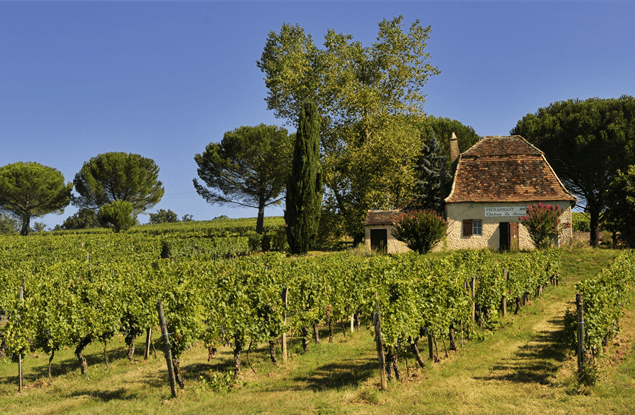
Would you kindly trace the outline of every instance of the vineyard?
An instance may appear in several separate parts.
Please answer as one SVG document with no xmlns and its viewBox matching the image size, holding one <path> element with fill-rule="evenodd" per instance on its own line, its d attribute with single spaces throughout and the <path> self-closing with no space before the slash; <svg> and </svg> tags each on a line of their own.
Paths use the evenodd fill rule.
<svg viewBox="0 0 635 415">
<path fill-rule="evenodd" d="M 20 238 L 4 238 L 0 259 L 0 309 L 5 311 L 7 322 L 3 329 L 3 351 L 9 356 L 41 354 L 48 356 L 47 378 L 55 380 L 55 355 L 72 349 L 77 372 L 90 376 L 96 369 L 89 365 L 84 351 L 99 344 L 105 368 L 109 366 L 110 349 L 124 343 L 128 360 L 135 361 L 135 349 L 142 342 L 146 359 L 153 348 L 161 352 L 168 337 L 179 389 L 189 390 L 184 354 L 195 345 L 201 345 L 211 360 L 228 349 L 233 356 L 232 377 L 255 372 L 249 354 L 266 353 L 272 362 L 280 364 L 295 353 L 310 354 L 313 347 L 330 347 L 322 344 L 351 332 L 351 328 L 374 331 L 373 321 L 381 317 L 382 353 L 390 379 L 409 379 L 408 354 L 424 372 L 425 361 L 440 362 L 447 354 L 505 326 L 504 315 L 516 315 L 529 300 L 538 298 L 561 280 L 562 251 L 556 250 L 503 256 L 486 251 L 457 252 L 430 257 L 413 254 L 393 256 L 353 255 L 347 252 L 311 257 L 288 257 L 280 252 L 249 255 L 253 250 L 239 226 L 233 230 L 211 229 L 135 232 L 127 234 L 68 234 Z M 628 252 L 600 275 L 622 272 L 624 283 L 610 288 L 623 294 L 613 302 L 621 306 L 627 303 L 631 256 Z M 167 324 L 167 337 L 158 331 L 157 302 L 162 304 Z M 600 330 L 615 330 L 617 310 L 609 317 L 590 317 L 590 321 L 610 321 L 609 328 Z M 597 291 L 591 280 L 578 288 L 586 293 Z M 590 351 L 598 342 L 597 337 L 587 336 Z M 282 355 L 283 343 L 293 351 Z M 373 371 L 379 373 L 376 353 Z M 22 287 L 23 299 L 17 297 Z"/>
</svg>

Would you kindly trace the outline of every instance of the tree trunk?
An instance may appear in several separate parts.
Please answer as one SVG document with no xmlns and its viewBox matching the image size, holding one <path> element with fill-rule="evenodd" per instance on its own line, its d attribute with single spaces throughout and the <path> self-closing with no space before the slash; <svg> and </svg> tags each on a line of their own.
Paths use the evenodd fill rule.
<svg viewBox="0 0 635 415">
<path fill-rule="evenodd" d="M 363 241 L 364 235 L 363 233 L 358 233 L 360 234 L 355 234 L 353 240 L 353 247 L 357 247 Z"/>
<path fill-rule="evenodd" d="M 22 218 L 22 225 L 20 234 L 23 236 L 27 236 L 29 235 L 30 227 L 30 216 L 28 215 L 24 215 Z"/>
<path fill-rule="evenodd" d="M 319 334 L 318 325 L 317 323 L 313 325 L 313 335 L 315 343 L 318 344 L 320 343 Z"/>
<path fill-rule="evenodd" d="M 269 343 L 269 351 L 271 359 L 273 364 L 277 364 L 276 351 L 275 346 L 275 342 L 274 340 L 270 340 Z"/>
<path fill-rule="evenodd" d="M 450 350 L 456 351 L 457 349 L 455 337 L 455 331 L 453 323 L 449 328 L 450 348 Z"/>
<path fill-rule="evenodd" d="M 514 315 L 518 314 L 521 304 L 521 297 L 519 296 L 517 297 L 516 298 L 516 308 L 514 314 Z"/>
<path fill-rule="evenodd" d="M 6 353 L 7 347 L 5 341 L 4 336 L 1 332 L 0 335 L 0 358 L 4 358 L 6 357 Z"/>
<path fill-rule="evenodd" d="M 398 352 L 395 352 L 393 356 L 393 362 L 396 380 L 397 378 L 398 382 L 401 378 L 400 373 L 400 369 L 398 361 Z"/>
<path fill-rule="evenodd" d="M 333 323 L 332 318 L 333 317 L 329 318 L 329 343 L 332 343 L 333 341 Z"/>
<path fill-rule="evenodd" d="M 393 375 L 393 370 L 394 366 L 392 358 L 392 354 L 390 352 L 386 352 L 385 354 L 386 370 L 387 379 L 392 381 Z"/>
<path fill-rule="evenodd" d="M 359 311 L 354 314 L 354 315 L 356 330 L 358 332 L 360 328 L 361 324 L 360 313 Z"/>
<path fill-rule="evenodd" d="M 595 247 L 599 246 L 599 230 L 600 226 L 599 217 L 599 212 L 597 213 L 593 211 L 589 211 L 590 221 L 590 246 Z"/>
<path fill-rule="evenodd" d="M 264 218 L 265 206 L 265 202 L 264 200 L 260 200 L 258 208 L 258 212 L 256 228 L 256 233 L 258 234 L 262 234 L 264 229 Z M 263 199 L 265 198 L 260 198 Z"/>
<path fill-rule="evenodd" d="M 52 350 L 51 353 L 51 355 L 49 359 L 48 366 L 48 377 L 50 381 L 52 377 L 51 372 L 51 364 L 55 354 L 55 350 Z"/>
<path fill-rule="evenodd" d="M 90 336 L 88 336 L 81 339 L 75 350 L 75 354 L 78 359 L 80 363 L 81 374 L 84 375 L 87 370 L 87 361 L 83 355 L 83 351 L 87 345 L 91 343 L 92 339 Z"/>
<path fill-rule="evenodd" d="M 308 326 L 304 326 L 302 330 L 302 334 L 303 338 L 302 339 L 303 343 L 303 347 L 304 353 L 308 353 L 309 349 L 309 345 L 308 334 L 309 330 Z"/>
<path fill-rule="evenodd" d="M 240 342 L 236 340 L 235 343 L 234 353 L 235 371 L 235 376 L 236 376 L 240 375 L 241 371 L 240 357 L 241 351 L 241 344 Z"/>
<path fill-rule="evenodd" d="M 412 350 L 415 355 L 416 359 L 417 362 L 420 367 L 423 368 L 425 367 L 425 363 L 421 355 L 417 345 L 418 337 L 416 340 L 415 338 L 411 344 L 411 346 Z"/>
<path fill-rule="evenodd" d="M 390 381 L 392 378 L 394 370 L 395 379 L 400 380 L 400 371 L 398 363 L 398 353 L 386 352 L 387 373 L 387 377 Z"/>
<path fill-rule="evenodd" d="M 347 333 L 346 325 L 345 321 L 341 320 L 340 319 L 340 324 L 342 328 L 344 336 L 345 338 L 346 336 L 346 331 Z"/>
<path fill-rule="evenodd" d="M 184 389 L 185 384 L 184 383 L 183 377 L 180 368 L 180 359 L 174 359 L 173 357 L 173 365 L 175 377 L 175 380 L 182 390 L 183 389 Z"/>
<path fill-rule="evenodd" d="M 133 362 L 134 360 L 135 346 L 136 336 L 132 334 L 130 334 L 128 339 L 125 340 L 129 340 L 129 346 L 127 355 L 130 362 Z"/>
</svg>

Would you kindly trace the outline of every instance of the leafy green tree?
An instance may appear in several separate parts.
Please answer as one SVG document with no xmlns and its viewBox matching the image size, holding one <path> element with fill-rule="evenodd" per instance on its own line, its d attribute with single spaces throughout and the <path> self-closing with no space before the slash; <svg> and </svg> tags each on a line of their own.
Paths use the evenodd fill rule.
<svg viewBox="0 0 635 415">
<path fill-rule="evenodd" d="M 607 194 L 607 200 L 608 208 L 606 212 L 606 218 L 607 228 L 614 232 L 618 239 L 624 242 L 627 246 L 631 248 L 635 247 L 635 166 L 631 164 L 626 172 L 619 171 L 616 177 L 609 187 Z"/>
<path fill-rule="evenodd" d="M 189 214 L 184 214 L 181 219 L 182 222 L 186 222 L 193 221 L 193 215 Z"/>
<path fill-rule="evenodd" d="M 290 163 L 292 151 L 292 139 L 285 128 L 261 124 L 254 127 L 244 126 L 225 133 L 220 143 L 210 143 L 202 154 L 196 154 L 194 158 L 198 166 L 197 173 L 204 184 L 200 184 L 197 179 L 193 179 L 195 189 L 208 203 L 222 205 L 228 204 L 258 209 L 256 232 L 261 234 L 263 230 L 265 207 L 281 203 L 290 171 Z"/>
<path fill-rule="evenodd" d="M 65 184 L 63 175 L 56 169 L 33 162 L 20 162 L 6 165 L 0 168 L 0 207 L 20 218 L 21 222 L 21 235 L 25 236 L 29 234 L 30 228 L 30 219 L 43 216 L 50 213 L 63 213 L 64 209 L 70 202 L 70 196 L 73 185 L 69 183 Z"/>
<path fill-rule="evenodd" d="M 155 213 L 149 213 L 150 218 L 149 222 L 150 224 L 169 223 L 178 222 L 179 220 L 178 215 L 174 212 L 170 210 L 165 211 L 164 209 L 160 209 Z"/>
<path fill-rule="evenodd" d="M 323 49 L 316 47 L 312 39 L 301 27 L 284 24 L 279 33 L 270 32 L 258 66 L 265 75 L 265 84 L 269 91 L 266 100 L 269 109 L 274 111 L 276 117 L 285 118 L 295 126 L 303 103 L 310 101 L 315 103 L 322 118 L 320 141 L 327 197 L 345 222 L 347 231 L 358 243 L 363 236 L 363 220 L 368 209 L 404 205 L 412 190 L 412 159 L 418 152 L 417 124 L 423 116 L 424 95 L 421 90 L 430 76 L 440 72 L 428 63 L 429 57 L 425 50 L 431 27 L 424 28 L 416 20 L 406 33 L 403 29 L 402 16 L 393 19 L 380 21 L 377 42 L 365 48 L 351 36 L 329 30 L 325 36 Z"/>
<path fill-rule="evenodd" d="M 135 213 L 140 213 L 156 205 L 161 199 L 164 193 L 164 188 L 158 178 L 159 169 L 153 160 L 136 154 L 120 152 L 110 152 L 101 154 L 84 163 L 82 169 L 76 175 L 74 180 L 75 188 L 79 196 L 72 196 L 72 203 L 79 208 L 86 208 L 97 210 L 103 205 L 117 201 L 132 202 Z"/>
<path fill-rule="evenodd" d="M 294 254 L 307 253 L 310 245 L 314 243 L 318 229 L 322 198 L 322 184 L 319 147 L 320 118 L 315 104 L 307 101 L 301 112 L 294 150 L 291 176 L 288 183 L 286 197 L 285 219 L 287 226 L 287 236 L 290 252 Z"/>
<path fill-rule="evenodd" d="M 117 233 L 128 230 L 131 227 L 137 224 L 136 214 L 134 212 L 134 204 L 128 201 L 116 200 L 116 201 L 103 205 L 99 210 L 98 217 L 103 226 L 113 228 L 114 232 Z"/>
<path fill-rule="evenodd" d="M 0 234 L 13 234 L 17 233 L 20 229 L 19 221 L 9 212 L 5 213 L 0 211 Z"/>
<path fill-rule="evenodd" d="M 92 228 L 96 228 L 101 227 L 97 214 L 94 210 L 85 208 L 80 210 L 65 220 L 62 225 L 61 228 L 65 230 L 81 229 Z"/>
<path fill-rule="evenodd" d="M 446 236 L 447 228 L 447 222 L 439 213 L 433 210 L 418 210 L 404 213 L 403 215 L 395 225 L 392 234 L 396 239 L 405 243 L 408 248 L 421 254 L 427 253 L 439 242 Z"/>
<path fill-rule="evenodd" d="M 607 99 L 591 98 L 583 101 L 578 99 L 556 102 L 545 108 L 541 108 L 534 114 L 527 114 L 510 133 L 521 135 L 544 152 L 547 159 L 554 170 L 567 189 L 579 197 L 578 202 L 590 216 L 591 245 L 596 246 L 599 242 L 599 229 L 604 219 L 604 212 L 607 206 L 607 192 L 610 184 L 617 175 L 618 170 L 626 171 L 629 165 L 635 164 L 635 98 L 625 95 L 617 99 Z"/>
</svg>

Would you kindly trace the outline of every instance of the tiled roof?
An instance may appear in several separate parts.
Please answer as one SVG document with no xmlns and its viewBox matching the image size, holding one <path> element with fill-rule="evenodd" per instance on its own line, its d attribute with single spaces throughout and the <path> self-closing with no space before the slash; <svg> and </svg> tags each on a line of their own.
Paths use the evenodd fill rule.
<svg viewBox="0 0 635 415">
<path fill-rule="evenodd" d="M 389 225 L 394 225 L 401 217 L 405 212 L 402 210 L 369 210 L 366 217 L 364 224 L 366 226 Z"/>
<path fill-rule="evenodd" d="M 468 150 L 461 154 L 455 175 L 451 193 L 445 200 L 449 203 L 458 202 L 505 202 L 572 201 L 577 200 L 562 184 L 546 160 L 543 153 L 520 136 L 487 136 Z"/>
</svg>

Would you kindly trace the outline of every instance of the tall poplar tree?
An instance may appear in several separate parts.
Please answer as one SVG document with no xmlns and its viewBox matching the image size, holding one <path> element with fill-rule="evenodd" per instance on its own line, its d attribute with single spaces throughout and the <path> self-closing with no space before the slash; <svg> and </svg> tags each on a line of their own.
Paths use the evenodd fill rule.
<svg viewBox="0 0 635 415">
<path fill-rule="evenodd" d="M 308 252 L 309 247 L 316 237 L 318 228 L 322 197 L 322 184 L 319 145 L 320 118 L 315 104 L 311 102 L 306 102 L 300 113 L 292 164 L 292 172 L 287 186 L 285 218 L 287 226 L 287 238 L 291 253 L 296 254 Z"/>
<path fill-rule="evenodd" d="M 423 88 L 430 77 L 441 72 L 430 64 L 430 55 L 425 51 L 432 28 L 422 26 L 418 20 L 405 28 L 402 15 L 379 23 L 376 41 L 366 47 L 349 35 L 330 30 L 325 34 L 322 48 L 315 44 L 312 37 L 297 25 L 284 24 L 279 32 L 270 32 L 258 66 L 264 74 L 265 85 L 268 89 L 267 106 L 279 118 L 284 118 L 295 126 L 304 101 L 311 101 L 315 103 L 321 116 L 320 146 L 327 205 L 335 207 L 329 212 L 337 217 L 356 244 L 361 242 L 364 235 L 363 221 L 368 210 L 403 207 L 412 191 L 413 179 L 411 166 L 420 148 L 417 125 L 424 116 L 423 107 L 425 100 Z"/>
</svg>

